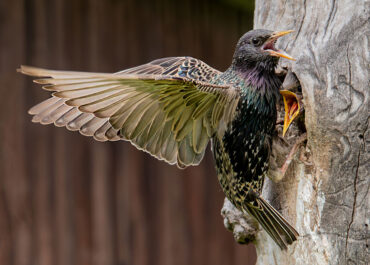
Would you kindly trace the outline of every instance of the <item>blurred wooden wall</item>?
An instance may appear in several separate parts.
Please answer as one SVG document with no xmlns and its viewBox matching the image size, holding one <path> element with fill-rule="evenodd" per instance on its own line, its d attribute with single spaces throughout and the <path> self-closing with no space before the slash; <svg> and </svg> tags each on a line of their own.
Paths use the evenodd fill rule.
<svg viewBox="0 0 370 265">
<path fill-rule="evenodd" d="M 27 111 L 31 106 L 48 97 L 48 93 L 43 91 L 28 78 L 17 74 L 14 70 L 21 64 L 33 65 L 46 68 L 112 72 L 147 62 L 153 59 L 168 56 L 190 55 L 201 59 L 222 71 L 229 65 L 237 39 L 252 26 L 252 12 L 224 1 L 209 1 L 79 0 L 70 1 L 58 0 L 0 0 L 0 261 L 0 265 L 70 265 L 110 264 L 129 265 L 156 264 L 160 265 L 211 264 L 215 265 L 254 264 L 255 254 L 252 246 L 241 246 L 235 243 L 231 233 L 225 230 L 220 212 L 224 196 L 218 184 L 212 159 L 209 152 L 200 167 L 181 170 L 158 161 L 139 151 L 126 142 L 100 143 L 61 128 L 32 124 Z"/>
</svg>

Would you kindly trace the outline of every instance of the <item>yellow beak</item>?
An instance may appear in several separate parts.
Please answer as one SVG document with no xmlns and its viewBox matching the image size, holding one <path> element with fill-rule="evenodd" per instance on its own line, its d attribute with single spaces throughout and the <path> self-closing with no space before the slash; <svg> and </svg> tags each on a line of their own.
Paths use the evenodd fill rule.
<svg viewBox="0 0 370 265">
<path fill-rule="evenodd" d="M 287 90 L 281 90 L 280 92 L 283 97 L 284 103 L 285 113 L 283 131 L 283 136 L 284 138 L 285 134 L 293 120 L 297 117 L 300 112 L 300 106 L 299 101 L 295 93 L 292 92 Z"/>
<path fill-rule="evenodd" d="M 280 37 L 288 34 L 294 32 L 294 30 L 286 30 L 288 31 L 283 31 L 275 32 L 272 34 L 270 38 L 274 38 L 276 39 Z"/>
<path fill-rule="evenodd" d="M 276 50 L 270 49 L 272 50 L 268 50 L 268 51 L 272 57 L 273 56 L 280 57 L 295 61 L 295 59 L 284 51 L 280 50 Z M 274 32 L 266 42 L 266 43 L 271 42 L 269 43 L 274 43 L 277 39 L 292 32 L 293 32 L 293 30 L 290 30 L 286 31 Z"/>
</svg>

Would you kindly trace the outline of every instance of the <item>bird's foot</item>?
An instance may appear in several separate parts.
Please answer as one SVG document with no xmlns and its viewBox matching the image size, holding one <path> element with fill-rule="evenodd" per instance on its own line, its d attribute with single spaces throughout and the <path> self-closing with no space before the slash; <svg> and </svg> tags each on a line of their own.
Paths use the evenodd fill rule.
<svg viewBox="0 0 370 265">
<path fill-rule="evenodd" d="M 293 146 L 286 159 L 282 167 L 279 169 L 282 175 L 283 178 L 292 161 L 298 149 L 307 139 L 307 133 L 305 133 L 300 136 L 299 137 Z"/>
<path fill-rule="evenodd" d="M 286 173 L 288 169 L 295 157 L 300 146 L 304 143 L 307 138 L 306 133 L 299 135 L 296 139 L 290 139 L 289 141 L 282 137 L 275 135 L 273 142 L 272 156 L 270 159 L 269 169 L 268 173 L 268 177 L 274 182 L 279 182 L 284 178 Z M 293 145 L 292 141 L 295 141 Z"/>
</svg>

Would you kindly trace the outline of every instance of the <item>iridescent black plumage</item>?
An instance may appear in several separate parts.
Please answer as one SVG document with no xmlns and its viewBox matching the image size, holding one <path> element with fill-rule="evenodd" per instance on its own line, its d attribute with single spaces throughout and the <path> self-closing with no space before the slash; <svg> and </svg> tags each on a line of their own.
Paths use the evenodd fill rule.
<svg viewBox="0 0 370 265">
<path fill-rule="evenodd" d="M 273 32 L 262 30 L 249 32 L 243 36 L 239 42 L 230 68 L 221 75 L 217 81 L 218 84 L 231 83 L 240 90 L 241 97 L 239 101 L 234 119 L 227 127 L 223 135 L 216 135 L 213 139 L 213 150 L 219 181 L 228 199 L 238 208 L 249 213 L 254 216 L 281 248 L 286 248 L 286 243 L 292 243 L 298 234 L 269 204 L 260 197 L 264 180 L 268 169 L 268 161 L 271 149 L 271 143 L 276 121 L 276 103 L 281 82 L 274 72 L 278 59 L 255 50 L 260 47 L 252 43 L 252 39 L 261 38 L 261 45 Z"/>
</svg>

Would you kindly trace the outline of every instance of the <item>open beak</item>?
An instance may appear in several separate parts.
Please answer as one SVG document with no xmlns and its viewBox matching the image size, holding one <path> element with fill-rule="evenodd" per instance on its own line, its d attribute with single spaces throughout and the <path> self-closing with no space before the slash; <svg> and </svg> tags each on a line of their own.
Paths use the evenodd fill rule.
<svg viewBox="0 0 370 265">
<path fill-rule="evenodd" d="M 296 60 L 284 51 L 275 48 L 274 45 L 278 38 L 279 38 L 292 32 L 293 32 L 293 30 L 290 30 L 286 31 L 274 32 L 267 40 L 262 47 L 262 49 L 270 53 L 271 57 L 272 56 L 280 57 L 292 60 Z"/>
<path fill-rule="evenodd" d="M 281 95 L 283 96 L 285 112 L 284 122 L 283 131 L 283 136 L 284 138 L 285 134 L 293 120 L 297 117 L 300 112 L 300 106 L 299 101 L 296 94 L 290 91 L 286 90 L 280 90 Z"/>
</svg>

